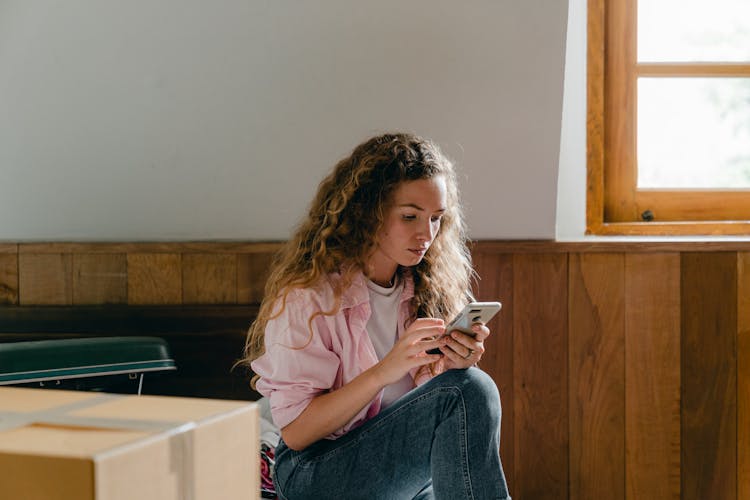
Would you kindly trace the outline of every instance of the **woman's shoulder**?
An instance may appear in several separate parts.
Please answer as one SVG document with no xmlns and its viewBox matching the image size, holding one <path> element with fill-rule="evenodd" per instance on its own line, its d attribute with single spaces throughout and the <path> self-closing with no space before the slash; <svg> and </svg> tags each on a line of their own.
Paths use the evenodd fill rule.
<svg viewBox="0 0 750 500">
<path fill-rule="evenodd" d="M 320 278 L 317 282 L 306 286 L 292 286 L 282 291 L 280 297 L 285 296 L 285 300 L 287 304 L 308 304 L 325 308 L 330 307 L 335 301 L 335 283 L 340 279 L 340 275 L 332 274 Z"/>
</svg>

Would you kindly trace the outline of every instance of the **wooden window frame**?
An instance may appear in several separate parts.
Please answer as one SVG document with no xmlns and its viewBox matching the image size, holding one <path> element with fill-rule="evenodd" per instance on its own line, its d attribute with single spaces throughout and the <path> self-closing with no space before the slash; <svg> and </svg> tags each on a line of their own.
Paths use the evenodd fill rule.
<svg viewBox="0 0 750 500">
<path fill-rule="evenodd" d="M 636 189 L 636 89 L 638 76 L 692 77 L 721 76 L 750 77 L 750 64 L 710 63 L 637 63 L 636 40 L 637 0 L 588 0 L 587 85 L 587 234 L 638 235 L 750 235 L 750 190 Z M 656 216 L 653 221 L 644 221 L 643 214 L 648 209 Z"/>
</svg>

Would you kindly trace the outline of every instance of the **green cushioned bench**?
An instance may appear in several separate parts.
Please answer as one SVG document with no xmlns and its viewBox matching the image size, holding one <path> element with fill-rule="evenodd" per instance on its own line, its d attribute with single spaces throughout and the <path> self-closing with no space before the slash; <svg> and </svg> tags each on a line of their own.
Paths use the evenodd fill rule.
<svg viewBox="0 0 750 500">
<path fill-rule="evenodd" d="M 138 389 L 140 395 L 144 372 L 175 370 L 176 366 L 165 340 L 155 337 L 134 337 L 102 337 L 31 341 L 0 343 L 0 385 L 23 384 L 38 382 L 127 374 L 140 377 Z"/>
</svg>

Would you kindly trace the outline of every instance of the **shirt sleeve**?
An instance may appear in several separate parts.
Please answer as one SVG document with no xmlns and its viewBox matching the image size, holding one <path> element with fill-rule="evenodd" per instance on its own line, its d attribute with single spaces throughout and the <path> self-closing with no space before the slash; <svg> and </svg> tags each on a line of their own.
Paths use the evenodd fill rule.
<svg viewBox="0 0 750 500">
<path fill-rule="evenodd" d="M 315 310 L 303 301 L 291 299 L 281 314 L 267 323 L 265 331 L 265 354 L 254 361 L 251 365 L 252 369 L 260 378 L 256 384 L 257 391 L 269 398 L 271 411 L 274 422 L 279 428 L 283 428 L 298 417 L 314 397 L 327 391 L 334 386 L 341 362 L 339 356 L 331 349 L 331 333 L 325 327 L 325 321 L 308 321 Z"/>
</svg>

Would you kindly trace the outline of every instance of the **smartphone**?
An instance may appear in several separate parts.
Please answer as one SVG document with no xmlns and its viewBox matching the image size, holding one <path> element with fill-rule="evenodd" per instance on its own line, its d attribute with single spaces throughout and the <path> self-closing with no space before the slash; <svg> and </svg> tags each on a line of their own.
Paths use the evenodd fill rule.
<svg viewBox="0 0 750 500">
<path fill-rule="evenodd" d="M 500 302 L 471 302 L 465 306 L 463 310 L 449 323 L 446 325 L 445 332 L 449 335 L 451 331 L 456 330 L 473 335 L 471 328 L 474 323 L 481 323 L 485 324 L 491 320 L 500 310 L 502 306 Z M 429 354 L 441 354 L 438 348 L 425 351 Z"/>
</svg>

